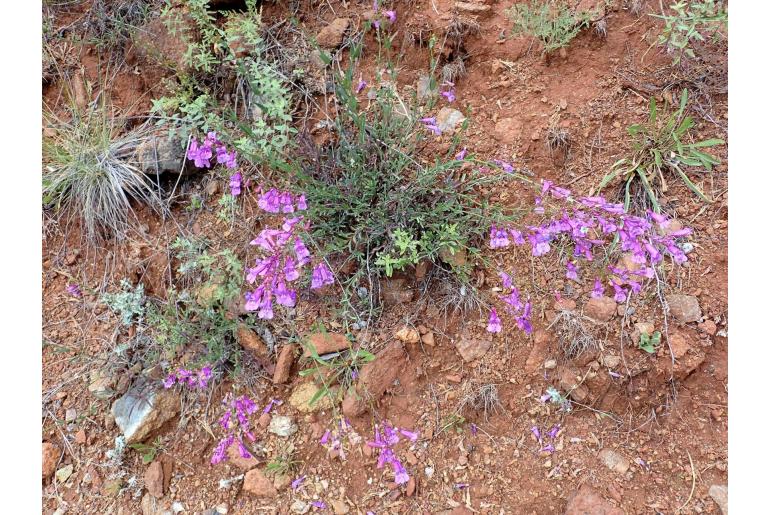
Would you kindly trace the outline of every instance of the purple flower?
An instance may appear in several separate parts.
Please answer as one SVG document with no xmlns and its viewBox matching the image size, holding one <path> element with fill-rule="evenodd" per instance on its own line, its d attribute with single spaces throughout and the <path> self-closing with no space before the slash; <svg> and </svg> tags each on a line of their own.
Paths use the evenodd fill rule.
<svg viewBox="0 0 770 515">
<path fill-rule="evenodd" d="M 507 248 L 510 244 L 506 230 L 502 228 L 498 228 L 493 225 L 490 230 L 490 248 L 494 249 L 501 248 Z"/>
<path fill-rule="evenodd" d="M 614 378 L 619 378 L 623 376 L 619 373 L 612 371 L 608 371 L 609 375 Z"/>
<path fill-rule="evenodd" d="M 456 99 L 453 88 L 448 90 L 444 91 L 440 94 L 450 103 L 452 102 Z"/>
<path fill-rule="evenodd" d="M 550 251 L 550 246 L 548 237 L 541 234 L 530 234 L 528 237 L 532 246 L 532 256 L 538 257 L 544 255 Z"/>
<path fill-rule="evenodd" d="M 501 320 L 498 315 L 495 308 L 492 308 L 490 312 L 489 321 L 486 330 L 492 333 L 497 333 L 501 332 L 502 328 Z"/>
<path fill-rule="evenodd" d="M 291 486 L 292 490 L 297 490 L 302 484 L 305 480 L 307 475 L 303 475 L 296 478 L 296 479 L 291 482 Z"/>
<path fill-rule="evenodd" d="M 321 509 L 319 510 L 323 510 L 327 508 L 327 506 L 323 501 L 319 500 L 317 501 L 313 501 L 311 504 L 312 506 Z"/>
<path fill-rule="evenodd" d="M 558 434 L 560 429 L 560 425 L 556 424 L 549 430 L 547 434 L 551 439 L 555 439 Z"/>
<path fill-rule="evenodd" d="M 241 181 L 242 177 L 240 173 L 234 173 L 230 178 L 230 182 L 229 184 L 232 196 L 237 196 L 241 194 Z"/>
<path fill-rule="evenodd" d="M 396 12 L 393 10 L 386 10 L 388 11 L 384 11 L 385 16 L 387 17 L 390 22 L 390 23 L 394 23 L 396 20 Z"/>
<path fill-rule="evenodd" d="M 517 245 L 521 245 L 525 243 L 525 240 L 521 232 L 517 230 L 513 229 L 508 229 L 508 231 L 509 235 L 513 238 L 513 242 Z"/>
<path fill-rule="evenodd" d="M 219 463 L 225 459 L 226 452 L 228 447 L 233 443 L 234 437 L 230 435 L 219 442 L 211 458 L 211 464 L 215 465 Z"/>
<path fill-rule="evenodd" d="M 315 289 L 320 288 L 324 286 L 333 284 L 334 280 L 333 276 L 331 272 L 328 268 L 325 263 L 321 262 L 320 264 L 315 267 L 312 273 L 311 289 Z"/>
<path fill-rule="evenodd" d="M 251 458 L 252 456 L 241 440 L 239 440 L 238 443 L 238 447 L 242 458 L 247 459 Z"/>
<path fill-rule="evenodd" d="M 469 483 L 456 483 L 454 486 L 455 489 L 462 490 L 467 488 L 470 486 Z"/>
<path fill-rule="evenodd" d="M 331 434 L 331 431 L 327 429 L 324 434 L 320 440 L 321 445 L 322 444 L 326 444 Z"/>
<path fill-rule="evenodd" d="M 531 334 L 533 329 L 529 319 L 531 311 L 531 303 L 528 301 L 524 307 L 522 315 L 516 318 L 516 322 L 519 329 L 524 330 L 526 334 Z"/>
<path fill-rule="evenodd" d="M 499 272 L 499 274 L 503 282 L 503 284 L 504 288 L 509 289 L 513 288 L 513 283 L 511 275 L 508 274 L 504 272 Z"/>
<path fill-rule="evenodd" d="M 176 380 L 176 375 L 174 374 L 170 374 L 164 379 L 163 384 L 164 388 L 168 389 L 169 388 L 170 388 L 175 384 Z"/>
<path fill-rule="evenodd" d="M 258 201 L 258 207 L 267 212 L 274 213 L 278 213 L 280 210 L 279 198 L 279 194 L 277 190 L 272 189 L 267 192 L 261 195 Z"/>
<path fill-rule="evenodd" d="M 514 168 L 510 163 L 503 161 L 495 159 L 493 162 L 500 167 L 507 173 L 514 173 Z"/>
<path fill-rule="evenodd" d="M 476 436 L 478 431 L 476 424 L 472 423 L 470 425 L 470 431 L 472 435 Z"/>
<path fill-rule="evenodd" d="M 298 260 L 298 265 L 301 266 L 310 262 L 310 253 L 304 244 L 300 237 L 296 236 L 294 243 L 294 251 L 296 256 Z"/>
<path fill-rule="evenodd" d="M 286 281 L 291 282 L 299 278 L 299 273 L 296 267 L 296 263 L 294 258 L 290 256 L 287 256 L 284 263 L 283 271 Z"/>
<path fill-rule="evenodd" d="M 284 306 L 289 307 L 294 307 L 296 303 L 296 292 L 287 288 L 284 281 L 279 282 L 274 291 L 276 298 L 277 303 Z"/>
<path fill-rule="evenodd" d="M 533 426 L 531 429 L 532 432 L 538 442 L 541 442 L 542 440 L 541 434 L 538 427 L 537 426 Z"/>
<path fill-rule="evenodd" d="M 437 136 L 441 135 L 442 131 L 437 125 L 436 118 L 432 117 L 427 117 L 420 120 L 424 125 L 426 129 L 430 130 Z"/>
<path fill-rule="evenodd" d="M 68 284 L 66 288 L 66 291 L 71 295 L 75 297 L 82 297 L 82 293 L 80 288 L 79 285 L 75 284 Z"/>
<path fill-rule="evenodd" d="M 574 281 L 578 281 L 578 276 L 577 269 L 576 265 L 572 262 L 568 262 L 566 265 L 567 272 L 566 273 L 566 277 Z"/>
<path fill-rule="evenodd" d="M 603 297 L 604 295 L 604 287 L 600 279 L 596 278 L 594 283 L 594 287 L 592 291 L 591 296 L 592 298 L 596 298 Z"/>
<path fill-rule="evenodd" d="M 548 444 L 542 448 L 540 452 L 544 452 L 553 453 L 554 451 L 555 450 L 553 445 L 552 444 Z"/>
<path fill-rule="evenodd" d="M 467 148 L 464 147 L 455 157 L 455 160 L 460 160 L 458 161 L 464 160 L 465 157 L 467 153 Z"/>
<path fill-rule="evenodd" d="M 355 92 L 356 92 L 356 94 L 360 93 L 367 85 L 366 81 L 365 81 L 362 79 L 360 79 L 358 84 L 357 84 Z"/>
<path fill-rule="evenodd" d="M 392 464 L 394 471 L 394 480 L 396 484 L 404 484 L 408 482 L 410 478 L 408 473 L 399 460 L 395 459 L 391 464 Z"/>
<path fill-rule="evenodd" d="M 410 441 L 415 442 L 418 440 L 419 436 L 419 432 L 415 432 L 403 429 L 400 429 L 401 434 L 408 438 Z"/>
<path fill-rule="evenodd" d="M 308 207 L 306 201 L 305 194 L 301 194 L 297 199 L 297 209 L 300 210 L 307 210 Z"/>
</svg>

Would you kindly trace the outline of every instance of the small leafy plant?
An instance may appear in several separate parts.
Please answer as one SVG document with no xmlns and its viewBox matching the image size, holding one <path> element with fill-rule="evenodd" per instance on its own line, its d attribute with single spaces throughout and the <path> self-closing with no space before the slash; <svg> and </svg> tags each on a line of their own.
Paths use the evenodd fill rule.
<svg viewBox="0 0 770 515">
<path fill-rule="evenodd" d="M 599 185 L 599 191 L 618 176 L 625 184 L 625 208 L 629 209 L 632 184 L 636 181 L 640 182 L 655 212 L 660 214 L 660 207 L 653 185 L 658 182 L 664 193 L 668 188 L 663 172 L 674 172 L 684 182 L 686 186 L 705 202 L 712 202 L 691 180 L 686 171 L 687 167 L 705 168 L 708 172 L 712 170 L 713 165 L 721 163 L 716 157 L 701 150 L 725 143 L 720 139 L 708 139 L 692 143 L 690 132 L 694 125 L 693 118 L 684 115 L 689 90 L 685 89 L 682 93 L 678 109 L 670 114 L 659 117 L 655 98 L 650 98 L 648 119 L 646 123 L 632 125 L 626 130 L 633 139 L 631 157 L 619 160 L 612 166 L 612 170 L 604 177 Z"/>
<path fill-rule="evenodd" d="M 645 333 L 641 333 L 640 337 L 639 348 L 644 351 L 651 354 L 655 353 L 659 344 L 661 340 L 661 334 L 659 331 L 655 331 L 652 335 Z"/>
<path fill-rule="evenodd" d="M 506 13 L 514 22 L 512 30 L 512 35 L 526 34 L 536 38 L 543 45 L 543 55 L 567 46 L 581 30 L 589 25 L 590 16 L 584 12 L 576 12 L 560 1 L 543 1 L 541 2 L 534 2 L 532 6 L 525 3 L 514 4 Z"/>
<path fill-rule="evenodd" d="M 105 293 L 101 300 L 114 312 L 120 316 L 121 323 L 126 326 L 130 326 L 135 322 L 140 323 L 143 319 L 145 312 L 145 300 L 144 286 L 141 282 L 134 288 L 127 279 L 121 279 L 121 291 L 116 293 Z"/>
<path fill-rule="evenodd" d="M 162 448 L 160 437 L 158 437 L 154 442 L 150 444 L 138 443 L 130 444 L 129 447 L 137 451 L 142 457 L 142 464 L 148 464 L 152 462 L 161 450 Z"/>
<path fill-rule="evenodd" d="M 723 2 L 719 0 L 696 0 L 691 2 L 681 0 L 668 6 L 673 13 L 668 15 L 664 14 L 651 14 L 651 16 L 664 20 L 665 26 L 658 38 L 658 43 L 674 55 L 674 63 L 679 64 L 683 55 L 692 58 L 696 56 L 691 45 L 692 41 L 705 41 L 704 35 L 716 35 L 722 27 L 726 27 L 728 19 L 728 14 L 723 8 Z"/>
<path fill-rule="evenodd" d="M 347 392 L 353 385 L 362 366 L 375 360 L 375 355 L 363 349 L 347 350 L 320 356 L 312 343 L 308 341 L 302 344 L 308 350 L 313 366 L 310 368 L 300 371 L 299 375 L 303 377 L 312 376 L 321 386 L 308 403 L 312 406 L 326 395 L 332 400 L 332 404 L 336 405 L 337 393 L 332 387 L 339 383 L 340 392 Z"/>
</svg>

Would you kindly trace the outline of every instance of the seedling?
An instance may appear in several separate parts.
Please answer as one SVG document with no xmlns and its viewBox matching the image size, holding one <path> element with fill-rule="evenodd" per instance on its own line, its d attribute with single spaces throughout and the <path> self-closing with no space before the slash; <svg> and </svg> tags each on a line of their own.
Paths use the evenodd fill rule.
<svg viewBox="0 0 770 515">
<path fill-rule="evenodd" d="M 703 34 L 712 35 L 717 34 L 722 27 L 726 27 L 728 16 L 727 12 L 723 9 L 721 1 L 709 0 L 697 0 L 692 2 L 680 1 L 669 5 L 674 14 L 649 15 L 664 20 L 665 26 L 658 38 L 658 44 L 674 54 L 674 63 L 679 64 L 683 55 L 692 58 L 696 55 L 691 46 L 691 41 L 706 41 Z"/>
<path fill-rule="evenodd" d="M 639 348 L 647 353 L 654 354 L 661 341 L 661 334 L 659 331 L 655 331 L 652 335 L 645 333 L 641 333 L 640 337 Z"/>
<path fill-rule="evenodd" d="M 138 443 L 130 444 L 129 447 L 137 451 L 142 457 L 142 463 L 145 464 L 151 463 L 162 449 L 160 438 L 159 436 L 154 443 L 150 444 Z"/>
</svg>

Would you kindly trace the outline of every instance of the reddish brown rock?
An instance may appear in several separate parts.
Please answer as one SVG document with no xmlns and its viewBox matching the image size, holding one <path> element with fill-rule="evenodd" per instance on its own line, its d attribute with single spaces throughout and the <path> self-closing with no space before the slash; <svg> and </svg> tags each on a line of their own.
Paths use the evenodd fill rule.
<svg viewBox="0 0 770 515">
<path fill-rule="evenodd" d="M 282 384 L 289 381 L 294 358 L 294 353 L 297 346 L 293 344 L 283 345 L 279 353 L 273 377 L 273 382 L 276 384 Z"/>
<path fill-rule="evenodd" d="M 589 393 L 586 387 L 582 386 L 581 382 L 578 378 L 576 372 L 569 368 L 563 367 L 559 373 L 559 384 L 562 390 L 573 399 L 578 402 L 583 403 L 587 401 L 589 396 Z"/>
<path fill-rule="evenodd" d="M 559 311 L 575 311 L 577 306 L 575 301 L 572 299 L 566 298 L 562 298 L 554 301 L 554 310 Z"/>
<path fill-rule="evenodd" d="M 374 361 L 365 365 L 361 369 L 358 382 L 355 389 L 347 394 L 343 402 L 343 413 L 350 417 L 355 417 L 365 412 L 367 408 L 367 402 L 371 401 L 376 402 L 386 391 L 405 368 L 407 355 L 401 342 L 392 342 L 385 349 L 378 353 Z"/>
<path fill-rule="evenodd" d="M 162 464 L 157 460 L 152 462 L 145 472 L 144 479 L 145 486 L 151 495 L 156 498 L 161 498 L 164 493 L 164 477 Z"/>
<path fill-rule="evenodd" d="M 457 351 L 465 362 L 470 362 L 480 358 L 485 355 L 492 345 L 492 342 L 488 340 L 484 340 L 473 338 L 467 338 L 463 336 L 456 344 Z"/>
<path fill-rule="evenodd" d="M 335 49 L 342 43 L 345 33 L 348 29 L 350 24 L 350 18 L 337 18 L 321 30 L 317 36 L 316 41 L 320 47 L 328 49 Z"/>
<path fill-rule="evenodd" d="M 538 330 L 534 334 L 534 344 L 526 361 L 525 366 L 525 373 L 532 373 L 538 370 L 547 357 L 548 346 L 550 345 L 553 340 L 553 336 L 548 331 Z"/>
<path fill-rule="evenodd" d="M 255 332 L 244 325 L 240 325 L 237 330 L 237 334 L 236 334 L 238 341 L 243 348 L 253 353 L 257 357 L 263 359 L 269 358 L 269 349 L 260 337 Z"/>
<path fill-rule="evenodd" d="M 234 441 L 227 449 L 227 455 L 229 459 L 229 462 L 241 470 L 247 471 L 257 466 L 259 462 L 253 455 L 249 458 L 243 458 L 240 453 L 238 443 Z"/>
<path fill-rule="evenodd" d="M 624 515 L 623 510 L 614 506 L 600 496 L 594 489 L 587 485 L 583 485 L 580 489 L 569 497 L 565 510 L 564 515 Z"/>
<path fill-rule="evenodd" d="M 345 335 L 336 333 L 312 333 L 307 338 L 308 344 L 312 346 L 318 355 L 320 355 L 343 350 L 350 348 L 350 343 Z M 310 357 L 310 353 L 309 348 L 306 348 L 303 357 Z"/>
<path fill-rule="evenodd" d="M 584 311 L 586 316 L 596 321 L 605 322 L 609 321 L 615 314 L 617 310 L 617 303 L 612 299 L 603 295 L 602 297 L 592 298 L 587 302 Z"/>
<path fill-rule="evenodd" d="M 717 329 L 717 324 L 712 320 L 707 320 L 697 326 L 698 328 L 710 336 L 715 336 Z"/>
<path fill-rule="evenodd" d="M 702 316 L 701 310 L 697 298 L 693 296 L 685 295 L 669 295 L 666 299 L 671 315 L 680 322 L 683 323 L 697 322 L 701 320 Z"/>
<path fill-rule="evenodd" d="M 52 476 L 56 469 L 57 464 L 61 454 L 61 452 L 57 445 L 50 442 L 43 442 L 42 447 L 42 478 L 46 479 Z"/>
<path fill-rule="evenodd" d="M 406 487 L 406 493 L 407 497 L 409 497 L 413 496 L 416 490 L 416 481 L 414 477 L 412 475 L 409 480 Z"/>
<path fill-rule="evenodd" d="M 243 491 L 255 496 L 260 497 L 273 498 L 277 496 L 278 492 L 271 481 L 267 479 L 261 470 L 257 469 L 253 469 L 248 471 L 245 475 L 243 483 Z"/>
</svg>

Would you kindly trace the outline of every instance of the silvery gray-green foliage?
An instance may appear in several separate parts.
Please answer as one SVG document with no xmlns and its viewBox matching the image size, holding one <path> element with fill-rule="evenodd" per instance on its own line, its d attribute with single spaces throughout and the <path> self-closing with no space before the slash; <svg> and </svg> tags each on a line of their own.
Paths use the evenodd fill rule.
<svg viewBox="0 0 770 515">
<path fill-rule="evenodd" d="M 120 316 L 122 324 L 128 326 L 135 322 L 142 322 L 144 315 L 144 306 L 146 298 L 144 291 L 144 286 L 141 282 L 134 288 L 127 279 L 121 279 L 121 291 L 116 293 L 107 293 L 103 295 L 102 300 L 111 310 Z"/>
</svg>

